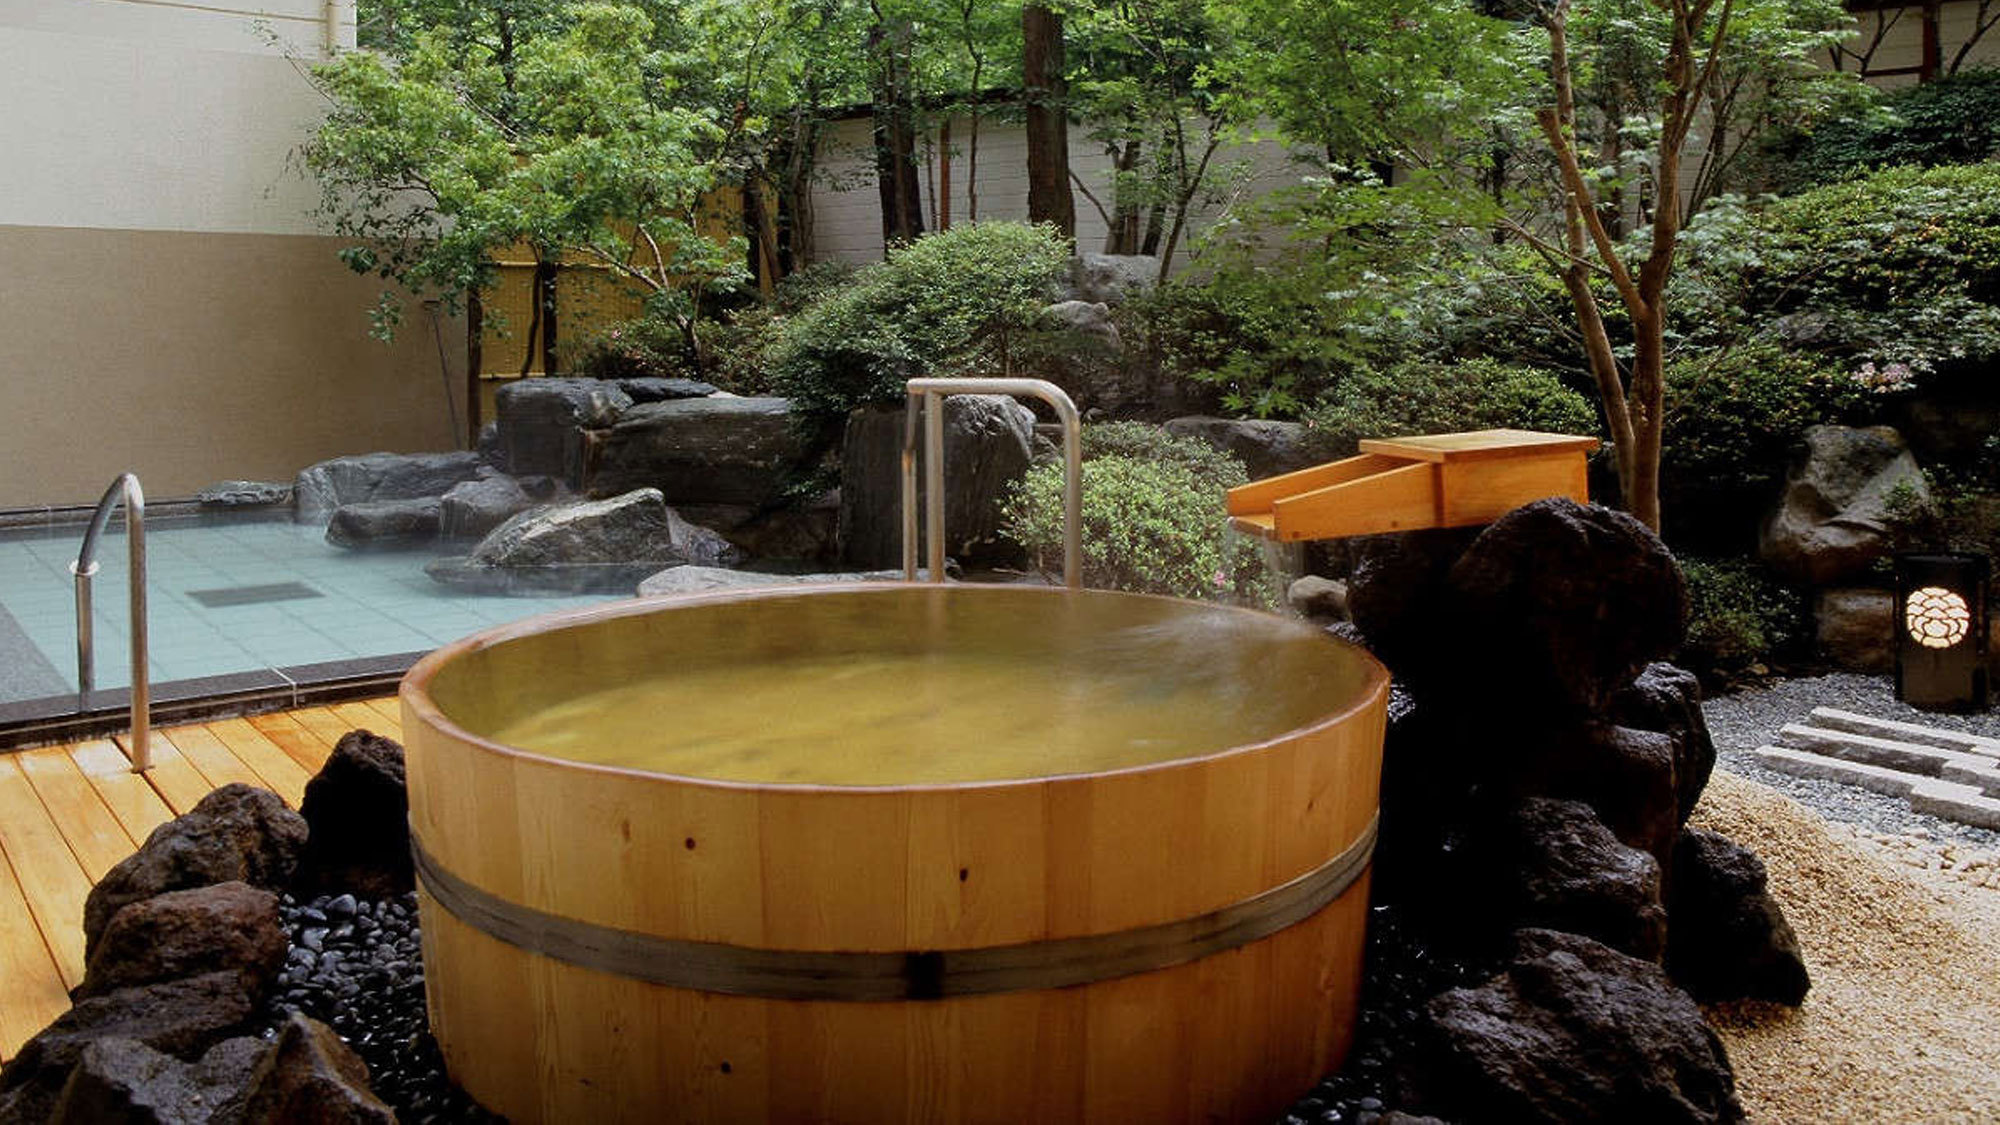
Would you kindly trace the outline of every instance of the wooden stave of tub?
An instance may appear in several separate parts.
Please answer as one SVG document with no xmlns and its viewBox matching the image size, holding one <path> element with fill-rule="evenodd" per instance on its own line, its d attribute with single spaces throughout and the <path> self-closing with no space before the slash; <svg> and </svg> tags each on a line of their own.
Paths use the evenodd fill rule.
<svg viewBox="0 0 2000 1125">
<path fill-rule="evenodd" d="M 426 860 L 485 893 L 539 911 L 606 927 L 763 949 L 954 950 L 1128 931 L 1224 910 L 1359 850 L 1374 831 L 1388 677 L 1372 659 L 1364 690 L 1321 722 L 1257 744 L 1143 768 L 1017 781 L 900 787 L 763 786 L 677 777 L 555 760 L 501 746 L 457 728 L 426 692 L 435 670 L 475 649 L 556 628 L 769 594 L 733 591 L 594 607 L 489 631 L 438 651 L 414 667 L 402 688 L 413 840 Z M 647 984 L 527 952 L 467 924 L 419 887 L 429 1017 L 453 1077 L 486 1106 L 516 1122 L 784 1121 L 865 1122 L 1268 1121 L 1341 1062 L 1353 1038 L 1368 900 L 1366 869 L 1335 900 L 1299 922 L 1240 947 L 1162 969 L 1061 988 L 895 1002 L 769 999 Z M 783 591 L 786 596 L 843 596 L 913 587 L 857 585 Z"/>
</svg>

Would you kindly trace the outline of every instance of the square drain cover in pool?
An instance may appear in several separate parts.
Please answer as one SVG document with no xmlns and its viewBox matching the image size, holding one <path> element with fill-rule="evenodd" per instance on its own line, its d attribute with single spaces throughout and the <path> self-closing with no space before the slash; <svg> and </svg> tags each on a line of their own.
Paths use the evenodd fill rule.
<svg viewBox="0 0 2000 1125">
<path fill-rule="evenodd" d="M 320 592 L 302 583 L 294 581 L 273 584 L 240 586 L 216 589 L 187 591 L 188 596 L 205 606 L 212 608 L 248 605 L 290 600 L 323 597 Z"/>
</svg>

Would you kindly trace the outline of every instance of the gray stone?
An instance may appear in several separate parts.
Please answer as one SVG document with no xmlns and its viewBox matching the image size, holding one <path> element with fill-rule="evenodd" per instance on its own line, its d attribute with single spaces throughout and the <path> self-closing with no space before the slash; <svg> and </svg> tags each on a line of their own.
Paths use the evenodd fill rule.
<svg viewBox="0 0 2000 1125">
<path fill-rule="evenodd" d="M 1348 584 L 1345 580 L 1330 579 L 1316 575 L 1305 575 L 1293 581 L 1287 589 L 1287 602 L 1295 610 L 1309 618 L 1330 621 L 1345 621 L 1348 616 Z"/>
<path fill-rule="evenodd" d="M 463 558 L 433 560 L 424 570 L 436 581 L 484 591 L 507 592 L 522 589 L 581 591 L 623 591 L 662 568 L 690 561 L 685 550 L 713 549 L 713 542 L 673 514 L 655 488 L 642 488 L 606 499 L 537 507 L 513 517 L 494 530 Z"/>
<path fill-rule="evenodd" d="M 1581 936 L 1546 930 L 1521 930 L 1516 950 L 1506 970 L 1479 987 L 1448 990 L 1428 1003 L 1419 1035 L 1423 1051 L 1420 1107 L 1452 1120 L 1555 1121 L 1578 1123 L 1733 1123 L 1744 1119 L 1724 1047 L 1693 1000 L 1670 983 L 1660 967 Z"/>
<path fill-rule="evenodd" d="M 234 782 L 212 791 L 187 813 L 155 828 L 138 851 L 110 869 L 92 890 L 85 903 L 84 926 L 87 959 L 114 915 L 127 904 L 165 892 L 234 881 L 281 893 L 291 879 L 307 841 L 307 822 L 269 791 Z"/>
<path fill-rule="evenodd" d="M 318 773 L 307 783 L 299 810 L 309 827 L 307 846 L 297 881 L 307 891 L 344 891 L 374 899 L 408 893 L 414 886 L 408 827 L 408 808 L 403 747 L 396 742 L 362 729 L 343 734 Z"/>
<path fill-rule="evenodd" d="M 1672 979 L 1704 1002 L 1750 999 L 1770 1000 L 1794 1006 L 1801 1003 L 1811 985 L 1796 936 L 1775 899 L 1768 893 L 1766 869 L 1757 855 L 1721 835 L 1690 828 L 1681 837 L 1674 852 L 1674 879 L 1669 905 L 1670 930 L 1666 966 Z"/>
<path fill-rule="evenodd" d="M 381 452 L 330 459 L 301 470 L 294 483 L 295 515 L 301 521 L 315 522 L 324 519 L 342 505 L 373 501 L 438 497 L 459 482 L 477 478 L 483 464 L 477 452 L 403 454 Z"/>
<path fill-rule="evenodd" d="M 24 1045 L 0 1072 L 0 1095 L 5 1095 L 3 1115 L 10 1120 L 45 1121 L 52 1115 L 71 1073 L 88 1047 L 109 1038 L 127 1039 L 184 1061 L 196 1059 L 217 1043 L 247 1030 L 260 1011 L 236 972 L 225 971 L 124 989 L 80 1001 Z"/>
<path fill-rule="evenodd" d="M 488 421 L 480 428 L 475 444 L 475 451 L 484 465 L 497 471 L 505 471 L 505 456 L 500 439 L 498 422 Z"/>
<path fill-rule="evenodd" d="M 1118 329 L 1111 319 L 1109 307 L 1101 302 L 1070 300 L 1048 305 L 1041 312 L 1045 319 L 1085 338 L 1111 353 L 1123 353 L 1124 346 Z"/>
<path fill-rule="evenodd" d="M 706 397 L 717 394 L 718 388 L 706 382 L 682 378 L 637 377 L 614 380 L 615 384 L 637 404 Z"/>
<path fill-rule="evenodd" d="M 509 518 L 537 503 L 513 477 L 495 473 L 453 486 L 441 499 L 440 532 L 446 538 L 465 539 L 482 537 Z"/>
<path fill-rule="evenodd" d="M 233 1125 L 393 1125 L 397 1116 L 371 1091 L 366 1064 L 327 1026 L 294 1010 L 287 1018 L 270 1049 L 259 1059 L 240 1095 L 219 1110 L 217 1120 Z"/>
<path fill-rule="evenodd" d="M 1885 590 L 1843 587 L 1819 591 L 1815 601 L 1815 637 L 1821 653 L 1834 666 L 1848 670 L 1866 672 L 1888 672 L 1894 667 L 1894 594 Z"/>
<path fill-rule="evenodd" d="M 1693 673 L 1662 661 L 1649 664 L 1632 684 L 1611 696 L 1609 717 L 1621 727 L 1666 734 L 1672 740 L 1678 824 L 1686 824 L 1712 772 L 1717 753 L 1702 710 L 1700 682 Z"/>
<path fill-rule="evenodd" d="M 267 1044 L 247 1036 L 222 1040 L 203 1055 L 198 1063 L 186 1063 L 130 1038 L 112 1037 L 96 1040 L 82 1050 L 49 1119 L 49 1125 L 200 1125 L 217 1121 L 216 1110 L 239 1094 Z"/>
<path fill-rule="evenodd" d="M 1033 458 L 1033 413 L 1007 396 L 959 395 L 947 398 L 944 422 L 944 463 L 946 552 L 963 563 L 1000 563 L 1018 561 L 1019 551 L 999 536 L 1000 506 L 1013 485 L 1025 474 Z M 905 425 L 902 407 L 871 407 L 855 411 L 848 418 L 843 445 L 840 496 L 840 558 L 849 565 L 873 569 L 901 563 L 902 515 L 900 460 Z M 926 492 L 919 480 L 919 512 Z"/>
<path fill-rule="evenodd" d="M 289 504 L 294 493 L 290 483 L 241 480 L 224 480 L 203 488 L 195 494 L 195 500 L 204 508 L 234 509 L 239 508 L 274 507 Z"/>
<path fill-rule="evenodd" d="M 351 549 L 410 547 L 431 543 L 439 536 L 442 520 L 442 501 L 435 497 L 357 502 L 342 505 L 331 513 L 324 537 L 330 545 Z"/>
<path fill-rule="evenodd" d="M 584 431 L 610 427 L 624 410 L 633 405 L 633 400 L 619 385 L 587 378 L 546 377 L 521 379 L 500 387 L 495 395 L 499 457 L 501 468 L 513 475 L 548 475 L 580 487 L 585 476 L 588 444 Z"/>
<path fill-rule="evenodd" d="M 1785 578 L 1815 586 L 1833 586 L 1853 579 L 1891 551 L 1892 495 L 1900 493 L 1918 501 L 1928 501 L 1929 491 L 1917 463 L 1895 429 L 1880 426 L 1863 429 L 1822 425 L 1805 432 L 1805 459 L 1791 471 L 1778 504 L 1762 528 L 1759 555 Z"/>
<path fill-rule="evenodd" d="M 1201 415 L 1170 419 L 1163 427 L 1176 436 L 1197 438 L 1242 460 L 1252 480 L 1307 468 L 1319 460 L 1309 441 L 1309 432 L 1302 423 L 1248 419 L 1230 419 Z"/>
<path fill-rule="evenodd" d="M 1548 705 L 1583 714 L 1596 714 L 1650 662 L 1668 657 L 1680 644 L 1688 618 L 1688 597 L 1679 567 L 1655 533 L 1625 513 L 1554 497 L 1516 508 L 1489 526 L 1453 565 L 1448 581 L 1450 611 L 1447 630 L 1428 639 L 1456 663 L 1455 676 L 1482 694 L 1533 709 Z"/>
<path fill-rule="evenodd" d="M 689 564 L 711 567 L 731 567 L 744 561 L 746 553 L 729 539 L 711 528 L 691 522 L 670 507 L 667 511 L 670 542 L 675 553 Z"/>
<path fill-rule="evenodd" d="M 804 436 L 795 425 L 789 400 L 778 398 L 744 398 L 715 396 L 645 404 L 631 408 L 599 438 L 586 491 L 599 496 L 647 487 L 658 489 L 669 503 L 765 506 L 777 500 L 808 452 Z"/>
<path fill-rule="evenodd" d="M 1585 935 L 1629 955 L 1657 963 L 1668 944 L 1667 915 L 1661 901 L 1661 868 L 1653 856 L 1621 843 L 1587 805 L 1577 801 L 1536 798 L 1524 802 L 1501 820 L 1488 856 L 1501 915 L 1515 926 L 1541 927 Z"/>
<path fill-rule="evenodd" d="M 232 881 L 159 894 L 127 905 L 114 914 L 92 950 L 84 979 L 75 992 L 78 998 L 103 995 L 118 989 L 222 971 L 238 971 L 246 991 L 254 997 L 265 997 L 282 967 L 290 943 L 279 916 L 277 896 L 269 891 Z"/>
<path fill-rule="evenodd" d="M 640 596 L 666 596 L 722 589 L 738 589 L 902 580 L 904 576 L 902 570 L 888 570 L 802 574 L 778 574 L 744 571 L 705 566 L 691 565 L 671 568 L 650 576 L 639 584 L 637 591 Z"/>
<path fill-rule="evenodd" d="M 750 558 L 833 564 L 837 559 L 837 538 L 840 503 L 839 489 L 831 489 L 803 504 L 790 503 L 763 509 L 737 505 L 683 505 L 676 509 L 685 519 L 718 532 Z"/>
<path fill-rule="evenodd" d="M 1085 252 L 1073 259 L 1070 286 L 1073 296 L 1079 301 L 1121 304 L 1128 296 L 1152 287 L 1157 281 L 1159 273 L 1159 259 L 1150 255 L 1114 255 Z"/>
</svg>

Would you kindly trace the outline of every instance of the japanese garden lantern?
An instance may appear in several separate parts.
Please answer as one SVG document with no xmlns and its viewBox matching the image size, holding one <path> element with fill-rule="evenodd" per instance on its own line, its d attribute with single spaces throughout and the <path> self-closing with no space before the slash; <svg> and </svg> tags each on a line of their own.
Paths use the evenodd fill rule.
<svg viewBox="0 0 2000 1125">
<path fill-rule="evenodd" d="M 1988 705 L 1988 623 L 1985 597 L 1989 567 L 1985 556 L 1961 554 L 1909 554 L 1896 558 L 1895 644 L 1897 697 L 1913 706 L 1933 710 L 1984 710 Z"/>
</svg>

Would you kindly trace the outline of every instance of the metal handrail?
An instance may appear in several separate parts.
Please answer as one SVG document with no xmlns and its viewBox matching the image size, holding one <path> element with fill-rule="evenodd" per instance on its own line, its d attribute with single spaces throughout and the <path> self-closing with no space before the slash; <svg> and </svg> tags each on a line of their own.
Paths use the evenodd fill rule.
<svg viewBox="0 0 2000 1125">
<path fill-rule="evenodd" d="M 1065 462 L 1064 582 L 1069 589 L 1081 589 L 1081 468 L 1080 417 L 1072 400 L 1061 388 L 1045 380 L 1022 378 L 920 378 L 907 381 L 906 421 L 902 457 L 903 562 L 906 580 L 917 580 L 917 514 L 916 437 L 920 404 L 925 418 L 925 481 L 926 541 L 931 582 L 944 582 L 943 398 L 953 394 L 992 394 L 1035 397 L 1052 405 L 1062 426 Z"/>
<path fill-rule="evenodd" d="M 95 509 L 75 562 L 69 567 L 75 582 L 78 671 L 78 710 L 87 709 L 87 697 L 94 687 L 94 646 L 91 583 L 99 568 L 95 558 L 97 543 L 119 501 L 123 501 L 128 542 L 131 687 L 131 759 L 135 773 L 150 768 L 149 695 L 143 490 L 137 477 L 129 472 L 120 475 L 106 490 Z"/>
</svg>

